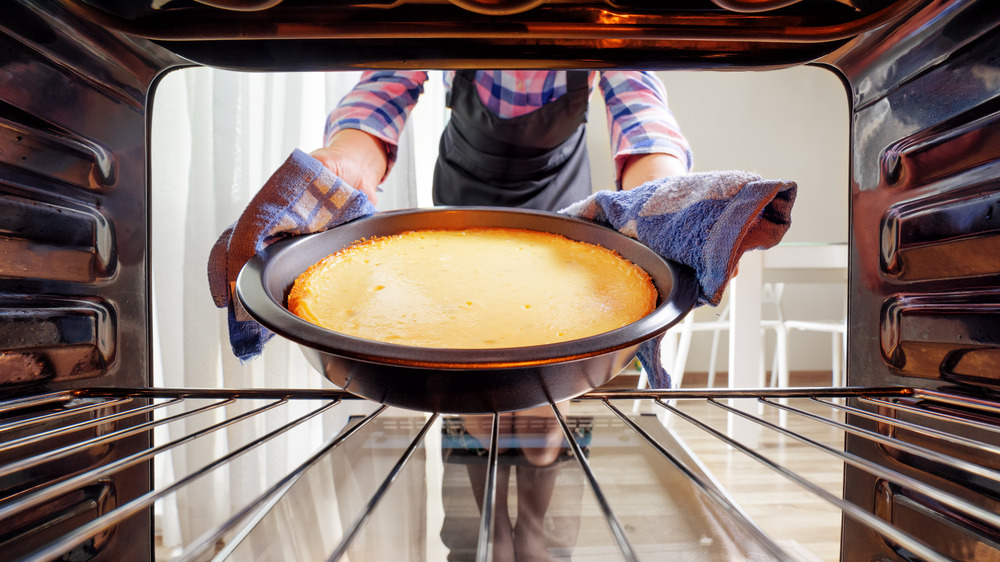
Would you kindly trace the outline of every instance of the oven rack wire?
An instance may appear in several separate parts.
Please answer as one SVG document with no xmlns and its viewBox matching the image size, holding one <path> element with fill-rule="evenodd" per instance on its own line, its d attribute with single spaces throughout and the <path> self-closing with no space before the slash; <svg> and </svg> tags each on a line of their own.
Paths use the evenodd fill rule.
<svg viewBox="0 0 1000 562">
<path fill-rule="evenodd" d="M 716 480 L 676 456 L 636 422 L 643 418 L 627 406 L 638 405 L 695 426 L 724 446 L 739 452 L 840 510 L 843 516 L 870 528 L 901 551 L 923 560 L 951 559 L 866 508 L 856 505 L 760 452 L 751 444 L 705 423 L 680 406 L 693 401 L 724 411 L 727 415 L 803 443 L 836 462 L 913 491 L 986 528 L 1000 529 L 1000 514 L 897 469 L 816 440 L 762 414 L 764 410 L 828 425 L 868 444 L 942 466 L 955 473 L 1000 484 L 1000 448 L 992 438 L 1000 436 L 1000 429 L 982 421 L 1000 415 L 1000 404 L 974 397 L 906 387 L 844 387 L 836 388 L 635 390 L 596 390 L 576 399 L 597 405 L 637 433 L 652 448 L 677 467 L 768 553 L 778 560 L 793 559 L 754 522 Z M 367 402 L 341 390 L 134 388 L 85 388 L 0 400 L 0 484 L 85 451 L 108 446 L 192 416 L 250 401 L 253 407 L 166 442 L 149 442 L 147 447 L 48 482 L 18 490 L 5 485 L 0 504 L 0 522 L 16 522 L 63 495 L 99 481 L 181 445 L 244 422 L 283 405 L 303 400 L 316 403 L 301 415 L 229 451 L 223 451 L 196 470 L 103 513 L 23 555 L 26 560 L 55 559 L 138 513 L 152 508 L 155 502 L 312 418 L 354 401 Z M 186 546 L 177 560 L 224 559 L 307 470 L 392 408 L 371 404 L 371 410 L 328 440 L 260 494 L 230 514 L 227 520 Z M 587 460 L 587 455 L 573 436 L 572 420 L 552 409 L 594 496 L 623 560 L 641 560 Z M 360 513 L 348 525 L 328 560 L 340 560 L 414 453 L 442 415 L 425 414 L 426 421 Z M 487 485 L 483 496 L 475 560 L 491 560 L 498 452 L 499 416 L 493 415 L 487 460 Z M 12 545 L 21 540 L 8 523 L 0 523 L 0 545 Z M 171 415 L 159 413 L 194 400 L 199 405 Z M 792 403 L 797 401 L 829 410 L 828 416 Z M 946 452 L 958 448 L 976 452 L 972 455 L 953 456 Z M 920 435 L 919 444 L 896 435 Z M 974 428 L 976 438 L 968 436 L 962 427 Z"/>
</svg>

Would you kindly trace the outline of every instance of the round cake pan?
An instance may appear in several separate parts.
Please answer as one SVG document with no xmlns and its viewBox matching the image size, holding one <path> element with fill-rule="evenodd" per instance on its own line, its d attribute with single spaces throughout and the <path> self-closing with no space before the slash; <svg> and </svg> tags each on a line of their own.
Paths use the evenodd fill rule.
<svg viewBox="0 0 1000 562">
<path fill-rule="evenodd" d="M 237 295 L 247 312 L 270 331 L 299 344 L 311 364 L 337 386 L 372 401 L 414 410 L 469 414 L 516 411 L 570 399 L 605 384 L 633 360 L 640 344 L 665 332 L 691 309 L 697 297 L 697 285 L 693 270 L 665 260 L 648 247 L 603 225 L 550 212 L 490 207 L 441 207 L 387 212 L 359 219 L 320 233 L 289 238 L 270 245 L 246 264 L 236 282 Z M 297 317 L 286 309 L 287 295 L 295 279 L 315 262 L 361 239 L 423 229 L 461 229 L 476 227 L 504 227 L 548 232 L 612 249 L 648 272 L 659 293 L 658 307 L 644 318 L 616 330 L 581 339 L 545 345 L 494 349 L 446 349 L 408 346 L 367 340 L 327 330 Z"/>
</svg>

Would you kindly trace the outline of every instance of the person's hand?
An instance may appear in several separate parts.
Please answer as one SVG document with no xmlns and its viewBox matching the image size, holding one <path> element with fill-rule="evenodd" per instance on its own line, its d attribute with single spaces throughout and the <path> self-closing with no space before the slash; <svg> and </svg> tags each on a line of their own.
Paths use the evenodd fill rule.
<svg viewBox="0 0 1000 562">
<path fill-rule="evenodd" d="M 386 174 L 388 159 L 384 143 L 379 139 L 362 131 L 354 129 L 344 129 L 336 133 L 326 147 L 314 151 L 309 154 L 318 160 L 335 175 L 352 187 L 364 193 L 374 206 L 377 202 L 377 189 Z"/>
<path fill-rule="evenodd" d="M 207 271 L 210 291 L 217 307 L 228 308 L 229 337 L 234 354 L 242 360 L 247 360 L 261 353 L 264 343 L 273 335 L 245 312 L 235 297 L 235 284 L 240 272 L 249 259 L 269 245 L 286 237 L 319 232 L 356 219 L 374 214 L 376 209 L 366 196 L 327 169 L 321 162 L 296 149 L 272 175 L 248 204 L 239 218 L 222 233 L 210 251 Z"/>
<path fill-rule="evenodd" d="M 681 175 L 687 173 L 686 167 L 682 161 L 673 155 L 662 153 L 653 153 L 649 154 L 635 154 L 629 157 L 624 164 L 621 177 L 621 190 L 630 190 L 650 181 Z"/>
<path fill-rule="evenodd" d="M 687 173 L 646 182 L 634 189 L 621 191 L 602 190 L 558 212 L 563 214 L 604 224 L 642 243 L 665 259 L 690 268 L 697 279 L 697 287 L 679 284 L 677 290 L 697 292 L 697 304 L 718 305 L 742 255 L 749 250 L 768 248 L 778 243 L 790 226 L 792 206 L 797 192 L 797 183 L 789 181 L 764 179 L 753 172 L 719 171 L 703 173 Z M 671 381 L 662 361 L 660 346 L 662 335 L 642 343 L 637 353 L 653 388 L 669 388 Z"/>
</svg>

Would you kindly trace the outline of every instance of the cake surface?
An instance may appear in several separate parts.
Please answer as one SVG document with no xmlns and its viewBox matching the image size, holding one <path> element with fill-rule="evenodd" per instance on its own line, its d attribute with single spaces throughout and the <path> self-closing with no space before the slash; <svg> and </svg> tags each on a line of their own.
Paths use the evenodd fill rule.
<svg viewBox="0 0 1000 562">
<path fill-rule="evenodd" d="M 358 242 L 316 263 L 296 279 L 288 299 L 288 309 L 305 320 L 337 332 L 371 340 L 414 346 L 441 348 L 498 348 L 548 344 L 604 333 L 640 319 L 656 308 L 657 292 L 647 273 L 611 250 L 548 233 L 504 228 L 476 228 L 461 230 L 420 230 Z"/>
</svg>

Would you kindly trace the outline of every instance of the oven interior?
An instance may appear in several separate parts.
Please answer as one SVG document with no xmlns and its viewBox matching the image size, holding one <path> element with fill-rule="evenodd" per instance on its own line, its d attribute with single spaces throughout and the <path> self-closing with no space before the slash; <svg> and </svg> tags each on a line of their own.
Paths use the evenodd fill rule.
<svg viewBox="0 0 1000 562">
<path fill-rule="evenodd" d="M 558 436 L 558 483 L 544 522 L 548 535 L 576 538 L 547 550 L 556 559 L 662 559 L 665 552 L 686 559 L 1000 560 L 997 373 L 1000 298 L 996 206 L 999 200 L 998 8 L 989 1 L 860 0 L 625 2 L 400 2 L 16 0 L 0 9 L 4 78 L 0 85 L 0 473 L 0 542 L 11 559 L 472 559 L 504 559 L 502 514 L 527 510 L 531 495 L 509 504 L 503 492 L 512 478 L 524 488 L 539 468 L 508 453 L 548 434 Z M 636 68 L 670 70 L 745 70 L 805 65 L 820 65 L 844 80 L 850 103 L 848 384 L 832 388 L 668 390 L 600 389 L 521 431 L 522 441 L 504 440 L 504 416 L 469 419 L 379 407 L 334 388 L 168 388 L 153 384 L 149 109 L 158 81 L 171 69 L 197 65 L 244 71 L 343 70 L 366 68 Z M 829 555 L 802 550 L 795 510 L 828 511 L 838 535 Z M 715 456 L 738 457 L 767 476 L 748 485 L 768 493 L 748 499 L 711 466 Z M 165 553 L 155 538 L 173 531 L 188 539 Z M 817 463 L 841 473 L 832 483 L 811 477 Z M 183 532 L 157 527 L 159 518 L 184 526 Z M 218 502 L 216 487 L 241 488 Z"/>
</svg>

